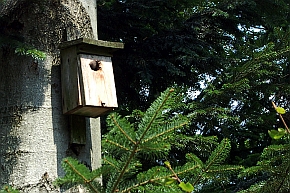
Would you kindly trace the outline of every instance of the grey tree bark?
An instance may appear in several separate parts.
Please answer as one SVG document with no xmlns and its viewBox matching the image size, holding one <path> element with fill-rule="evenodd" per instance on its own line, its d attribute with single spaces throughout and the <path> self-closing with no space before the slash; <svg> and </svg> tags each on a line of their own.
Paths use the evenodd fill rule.
<svg viewBox="0 0 290 193">
<path fill-rule="evenodd" d="M 100 124 L 99 119 L 92 119 L 86 118 L 85 123 L 86 135 L 86 144 L 75 146 L 70 143 L 69 117 L 62 115 L 61 98 L 60 65 L 60 59 L 58 46 L 62 41 L 75 39 L 83 37 L 97 39 L 96 0 L 20 0 L 16 1 L 8 0 L 0 7 L 0 17 L 5 17 L 5 26 L 1 26 L 9 36 L 15 36 L 39 50 L 45 51 L 47 55 L 46 60 L 36 60 L 30 57 L 16 55 L 9 45 L 3 46 L 0 50 L 0 188 L 4 185 L 8 184 L 17 188 L 22 192 L 60 192 L 60 190 L 52 186 L 51 182 L 56 178 L 63 175 L 63 171 L 61 167 L 61 160 L 69 155 L 77 158 L 90 167 L 94 169 L 100 165 Z M 81 192 L 77 188 L 74 192 Z"/>
</svg>

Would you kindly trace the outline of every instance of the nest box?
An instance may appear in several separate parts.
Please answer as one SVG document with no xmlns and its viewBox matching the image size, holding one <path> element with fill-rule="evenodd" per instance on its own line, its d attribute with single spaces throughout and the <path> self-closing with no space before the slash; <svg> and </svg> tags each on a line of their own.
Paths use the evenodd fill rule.
<svg viewBox="0 0 290 193">
<path fill-rule="evenodd" d="M 113 70 L 111 57 L 113 56 L 113 52 L 124 47 L 123 43 L 86 39 L 82 38 L 76 40 L 64 42 L 59 46 L 61 57 L 61 73 L 62 93 L 63 113 L 69 115 L 78 115 L 90 117 L 97 117 L 109 111 L 118 106 L 117 101 Z"/>
</svg>

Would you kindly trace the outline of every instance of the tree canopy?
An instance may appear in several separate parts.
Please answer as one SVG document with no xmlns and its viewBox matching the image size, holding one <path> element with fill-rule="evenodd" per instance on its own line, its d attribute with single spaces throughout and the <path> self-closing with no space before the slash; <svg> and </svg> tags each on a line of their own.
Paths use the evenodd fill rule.
<svg viewBox="0 0 290 193">
<path fill-rule="evenodd" d="M 268 0 L 264 1 L 230 1 L 226 0 L 220 1 L 162 1 L 158 0 L 140 1 L 99 1 L 99 39 L 121 41 L 125 43 L 125 49 L 117 54 L 114 58 L 114 66 L 118 99 L 121 106 L 120 112 L 126 113 L 134 109 L 145 110 L 159 94 L 169 86 L 179 87 L 184 96 L 183 104 L 177 105 L 175 111 L 192 116 L 191 126 L 182 134 L 194 136 L 198 134 L 205 136 L 216 136 L 220 139 L 229 138 L 232 144 L 231 156 L 227 161 L 231 163 L 241 164 L 247 167 L 255 165 L 259 159 L 264 148 L 273 143 L 285 143 L 285 141 L 273 141 L 269 136 L 267 131 L 282 126 L 270 101 L 272 101 L 288 110 L 289 88 L 289 2 L 284 0 L 272 1 Z M 191 149 L 193 141 L 185 138 L 179 138 L 171 152 L 177 160 L 185 160 L 184 155 Z M 266 180 L 269 176 L 265 174 L 255 180 L 251 179 L 246 180 L 232 179 L 240 190 L 245 189 L 255 182 Z M 196 98 L 193 93 L 199 93 Z M 179 144 L 183 144 L 182 149 Z"/>
</svg>

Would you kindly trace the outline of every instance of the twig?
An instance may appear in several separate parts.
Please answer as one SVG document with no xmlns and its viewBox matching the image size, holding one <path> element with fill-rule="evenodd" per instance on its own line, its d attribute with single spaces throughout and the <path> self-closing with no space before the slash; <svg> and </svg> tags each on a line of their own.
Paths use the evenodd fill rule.
<svg viewBox="0 0 290 193">
<path fill-rule="evenodd" d="M 166 163 L 165 161 L 165 164 L 173 174 L 178 182 L 181 183 L 181 181 L 178 176 L 172 168 L 169 162 Z"/>
<path fill-rule="evenodd" d="M 290 134 L 290 131 L 284 119 L 280 113 L 278 113 L 280 118 L 282 121 L 286 129 L 288 134 Z M 273 101 L 272 100 L 272 104 L 275 110 L 276 110 L 277 107 Z"/>
<path fill-rule="evenodd" d="M 8 186 L 6 186 L 5 189 L 8 193 L 12 192 L 10 191 Z"/>
</svg>

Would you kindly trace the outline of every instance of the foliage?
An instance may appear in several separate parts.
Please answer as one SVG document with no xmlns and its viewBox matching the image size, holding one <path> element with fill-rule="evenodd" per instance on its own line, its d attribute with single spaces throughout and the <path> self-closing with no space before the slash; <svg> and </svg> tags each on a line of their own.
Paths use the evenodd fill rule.
<svg viewBox="0 0 290 193">
<path fill-rule="evenodd" d="M 207 20 L 215 10 L 208 10 L 202 15 L 197 11 L 193 12 L 198 2 L 189 0 L 175 1 L 129 1 L 124 2 L 112 1 L 108 1 L 100 2 L 98 13 L 99 24 L 99 39 L 121 41 L 125 42 L 125 49 L 114 56 L 114 65 L 116 81 L 117 93 L 120 99 L 121 110 L 132 110 L 138 108 L 142 110 L 146 109 L 161 91 L 174 84 L 185 85 L 199 88 L 200 75 L 205 73 L 216 75 L 217 71 L 220 67 L 220 61 L 223 55 L 217 56 L 218 50 L 222 50 L 222 42 L 229 41 L 229 38 L 222 35 L 218 30 L 220 22 L 212 22 Z M 224 16 L 217 14 L 213 18 L 227 19 Z M 211 28 L 203 28 L 211 24 Z"/>
<path fill-rule="evenodd" d="M 140 116 L 132 122 L 129 121 L 133 116 L 122 117 L 116 113 L 111 114 L 108 118 L 109 132 L 104 136 L 103 143 L 103 163 L 102 167 L 91 172 L 83 165 L 70 158 L 66 158 L 63 162 L 63 166 L 66 172 L 66 176 L 55 181 L 59 185 L 71 186 L 77 184 L 82 184 L 93 192 L 171 192 L 192 192 L 194 188 L 196 192 L 202 192 L 203 184 L 210 184 L 214 186 L 218 184 L 227 184 L 229 181 L 229 177 L 241 170 L 242 166 L 225 165 L 224 163 L 228 156 L 230 151 L 230 141 L 226 138 L 219 144 L 215 148 L 204 162 L 193 153 L 186 154 L 186 163 L 180 165 L 166 161 L 171 149 L 170 139 L 174 139 L 178 132 L 188 125 L 190 119 L 177 113 L 171 113 L 171 111 L 180 97 L 173 92 L 173 89 L 167 89 L 160 97 L 155 100 L 145 113 L 138 111 L 133 113 Z M 145 160 L 156 163 L 154 166 L 146 165 Z M 97 179 L 102 175 L 103 183 L 102 187 Z"/>
<path fill-rule="evenodd" d="M 12 188 L 13 187 L 8 186 L 4 186 L 2 189 L 1 191 L 0 189 L 0 193 L 19 193 L 19 191 Z"/>
<path fill-rule="evenodd" d="M 0 41 L 0 48 L 4 49 L 11 48 L 9 49 L 14 49 L 15 53 L 15 54 L 27 56 L 31 57 L 34 59 L 43 60 L 46 58 L 46 54 L 42 51 L 36 49 L 31 46 L 24 43 L 23 40 L 19 40 L 17 37 L 11 36 L 7 36 L 1 33 L 1 28 L 0 30 L 0 36 L 1 34 Z"/>
<path fill-rule="evenodd" d="M 16 54 L 28 56 L 33 58 L 34 59 L 42 60 L 46 58 L 46 54 L 42 51 L 41 51 L 26 43 L 24 37 L 22 37 L 21 32 L 22 28 L 24 27 L 23 24 L 16 20 L 13 20 L 11 16 L 6 14 L 0 13 L 0 48 L 5 49 L 9 49 L 7 48 L 14 50 Z M 5 5 L 6 1 L 0 1 L 0 11 L 3 11 L 1 6 Z M 33 1 L 37 2 L 39 0 L 35 0 Z M 19 3 L 20 2 L 15 2 L 15 4 Z M 32 3 L 32 1 L 28 2 Z"/>
<path fill-rule="evenodd" d="M 269 131 L 269 135 L 275 140 L 278 140 L 283 137 L 284 139 L 274 145 L 271 145 L 263 150 L 260 161 L 257 164 L 257 166 L 250 167 L 245 170 L 238 176 L 244 180 L 246 180 L 254 176 L 260 176 L 265 175 L 268 177 L 259 181 L 245 190 L 239 191 L 240 193 L 253 192 L 259 193 L 260 192 L 274 192 L 281 193 L 290 191 L 289 186 L 290 178 L 289 171 L 290 167 L 289 163 L 290 159 L 289 129 L 282 116 L 280 115 L 285 114 L 286 110 L 282 107 L 278 107 L 272 102 L 273 106 L 283 122 L 286 128 L 287 129 L 278 128 L 278 131 L 274 130 Z"/>
<path fill-rule="evenodd" d="M 22 47 L 18 47 L 15 49 L 15 53 L 20 55 L 31 56 L 32 58 L 42 60 L 46 58 L 46 54 L 43 52 L 34 48 L 29 49 L 29 48 Z"/>
<path fill-rule="evenodd" d="M 277 120 L 276 114 L 271 105 L 271 100 L 276 101 L 279 106 L 289 110 L 289 98 L 290 94 L 289 77 L 289 34 L 289 2 L 284 0 L 270 1 L 241 0 L 235 1 L 224 0 L 220 1 L 171 1 L 167 5 L 162 1 L 106 1 L 99 2 L 100 38 L 108 40 L 120 40 L 126 43 L 125 49 L 114 59 L 117 91 L 120 98 L 122 114 L 126 114 L 128 109 L 145 108 L 161 90 L 168 86 L 177 85 L 184 88 L 185 105 L 177 106 L 175 111 L 192 117 L 192 121 L 188 127 L 179 132 L 185 137 L 180 137 L 177 142 L 172 141 L 171 153 L 172 161 L 179 160 L 179 163 L 185 163 L 185 155 L 193 150 L 190 145 L 195 135 L 199 133 L 203 136 L 217 136 L 219 141 L 225 138 L 230 138 L 232 147 L 228 164 L 241 164 L 247 167 L 255 166 L 265 148 L 274 143 L 267 131 L 276 136 L 283 136 L 283 122 Z M 240 179 L 232 179 L 232 184 L 236 184 L 236 190 L 246 188 L 269 177 L 270 173 L 248 178 L 245 183 Z M 289 114 L 283 114 L 286 122 L 290 122 Z M 206 162 L 207 151 L 201 159 Z M 198 96 L 193 95 L 200 92 Z"/>
<path fill-rule="evenodd" d="M 276 107 L 276 105 L 272 101 L 273 106 L 278 114 L 279 114 L 280 118 L 282 121 L 286 129 L 280 128 L 277 129 L 279 130 L 268 130 L 268 132 L 271 138 L 275 139 L 279 139 L 283 137 L 286 133 L 290 134 L 290 131 L 282 115 L 286 113 L 286 110 L 284 108 L 280 107 Z"/>
<path fill-rule="evenodd" d="M 126 46 L 115 58 L 114 65 L 118 96 L 120 96 L 120 103 L 123 110 L 147 107 L 161 91 L 174 84 L 181 86 L 189 86 L 193 89 L 200 90 L 200 81 L 206 81 L 206 76 L 215 77 L 229 67 L 234 69 L 239 61 L 245 59 L 250 52 L 263 46 L 255 44 L 270 35 L 263 32 L 265 28 L 273 29 L 273 21 L 283 23 L 287 14 L 280 18 L 280 11 L 288 11 L 284 1 L 266 1 L 260 2 L 252 1 L 230 1 L 226 0 L 220 1 L 197 1 L 187 0 L 177 1 L 136 1 L 128 0 L 124 1 L 106 0 L 99 2 L 98 13 L 100 39 L 118 41 L 123 41 Z M 261 33 L 250 30 L 255 27 L 261 29 Z M 264 9 L 271 6 L 271 14 L 268 14 L 269 9 Z"/>
<path fill-rule="evenodd" d="M 245 181 L 249 180 L 253 177 L 258 177 L 264 175 L 268 177 L 259 181 L 253 185 L 248 189 L 241 191 L 241 193 L 252 192 L 257 192 L 255 193 L 264 192 L 276 192 L 278 193 L 289 192 L 289 157 L 290 159 L 289 151 L 290 149 L 289 142 L 285 144 L 272 145 L 264 149 L 264 150 L 261 156 L 261 159 L 256 166 L 248 168 L 239 176 Z"/>
<path fill-rule="evenodd" d="M 195 130 L 202 130 L 202 135 L 216 135 L 221 138 L 226 137 L 230 138 L 232 142 L 231 163 L 242 164 L 247 167 L 251 166 L 255 166 L 257 161 L 263 157 L 260 153 L 265 151 L 263 149 L 275 142 L 272 141 L 268 134 L 276 139 L 284 136 L 287 130 L 280 128 L 284 126 L 281 121 L 277 124 L 276 115 L 271 106 L 271 99 L 276 101 L 288 109 L 289 84 L 287 83 L 289 74 L 288 69 L 289 64 L 287 58 L 289 54 L 289 49 L 287 46 L 283 48 L 278 48 L 271 43 L 267 45 L 251 54 L 244 51 L 244 54 L 252 57 L 247 59 L 239 59 L 236 64 L 226 69 L 221 75 L 216 77 L 193 103 L 195 105 L 189 105 L 188 113 L 192 112 L 192 109 L 196 108 L 197 104 L 207 111 L 197 116 Z M 271 180 L 268 181 L 269 176 L 277 176 L 278 171 L 283 172 L 280 167 L 275 167 L 275 171 L 266 169 L 257 176 L 253 175 L 244 179 L 232 179 L 237 185 L 237 190 L 245 189 L 251 185 L 256 189 L 252 192 L 258 192 L 256 187 L 274 187 Z M 267 191 L 264 189 L 260 192 L 276 192 L 275 190 Z M 287 187 L 287 178 L 285 178 L 285 183 L 282 187 Z M 220 110 L 225 108 L 225 112 Z M 284 114 L 286 118 L 288 114 Z M 286 119 L 286 122 L 290 120 Z M 273 181 L 277 182 L 277 179 Z"/>
</svg>

